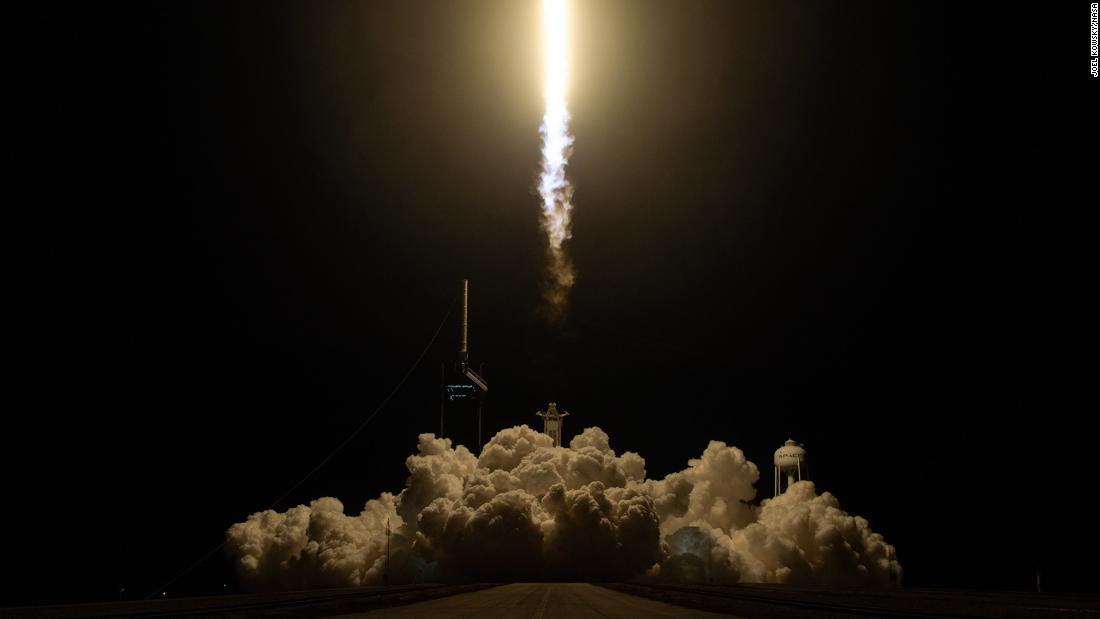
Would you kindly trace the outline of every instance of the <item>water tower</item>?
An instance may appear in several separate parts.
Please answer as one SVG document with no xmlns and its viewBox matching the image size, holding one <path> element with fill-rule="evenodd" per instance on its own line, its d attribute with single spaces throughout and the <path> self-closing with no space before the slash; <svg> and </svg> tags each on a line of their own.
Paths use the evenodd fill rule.
<svg viewBox="0 0 1100 619">
<path fill-rule="evenodd" d="M 774 497 L 783 493 L 782 475 L 786 474 L 788 487 L 797 481 L 801 481 L 806 473 L 806 450 L 795 441 L 788 439 L 774 454 Z"/>
</svg>

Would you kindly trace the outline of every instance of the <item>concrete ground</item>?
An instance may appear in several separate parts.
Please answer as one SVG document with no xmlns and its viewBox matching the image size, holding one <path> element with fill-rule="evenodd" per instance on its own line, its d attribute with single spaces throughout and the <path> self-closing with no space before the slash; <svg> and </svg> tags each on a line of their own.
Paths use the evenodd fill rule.
<svg viewBox="0 0 1100 619">
<path fill-rule="evenodd" d="M 364 618 L 424 619 L 456 619 L 470 617 L 493 617 L 505 619 L 547 619 L 558 618 L 581 619 L 593 618 L 616 619 L 642 619 L 655 618 L 682 619 L 727 618 L 731 616 L 682 607 L 643 598 L 584 583 L 516 583 L 409 605 L 335 616 L 341 619 Z"/>
</svg>

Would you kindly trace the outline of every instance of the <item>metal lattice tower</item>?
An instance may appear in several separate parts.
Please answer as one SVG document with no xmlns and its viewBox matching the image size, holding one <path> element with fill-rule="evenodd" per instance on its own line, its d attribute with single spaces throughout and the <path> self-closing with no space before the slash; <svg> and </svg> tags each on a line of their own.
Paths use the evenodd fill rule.
<svg viewBox="0 0 1100 619">
<path fill-rule="evenodd" d="M 553 440 L 555 446 L 561 446 L 563 419 L 571 413 L 565 412 L 559 412 L 555 402 L 549 403 L 546 411 L 539 411 L 535 415 L 542 417 L 544 421 L 544 433 L 550 436 Z"/>
</svg>

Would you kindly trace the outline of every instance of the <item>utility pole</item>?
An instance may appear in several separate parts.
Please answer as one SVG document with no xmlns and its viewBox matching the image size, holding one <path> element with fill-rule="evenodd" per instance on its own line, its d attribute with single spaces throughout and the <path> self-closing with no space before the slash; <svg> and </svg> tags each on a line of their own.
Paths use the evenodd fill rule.
<svg viewBox="0 0 1100 619">
<path fill-rule="evenodd" d="M 386 551 L 384 571 L 384 585 L 388 585 L 390 578 L 390 543 L 391 531 L 389 519 L 387 517 L 385 526 L 386 544 Z"/>
</svg>

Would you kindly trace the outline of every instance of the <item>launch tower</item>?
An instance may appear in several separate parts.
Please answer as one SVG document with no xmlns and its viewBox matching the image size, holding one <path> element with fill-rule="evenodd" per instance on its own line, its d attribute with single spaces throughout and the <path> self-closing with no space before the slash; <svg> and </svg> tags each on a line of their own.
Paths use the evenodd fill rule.
<svg viewBox="0 0 1100 619">
<path fill-rule="evenodd" d="M 441 371 L 440 436 L 445 436 L 445 419 L 448 409 L 469 408 L 468 404 L 474 404 L 476 408 L 476 449 L 479 454 L 482 446 L 482 420 L 485 402 L 489 388 L 484 377 L 484 365 L 481 373 L 474 371 L 469 362 L 468 339 L 468 316 L 469 284 L 467 279 L 462 280 L 461 340 L 458 360 L 453 371 L 448 374 L 445 363 Z"/>
</svg>

